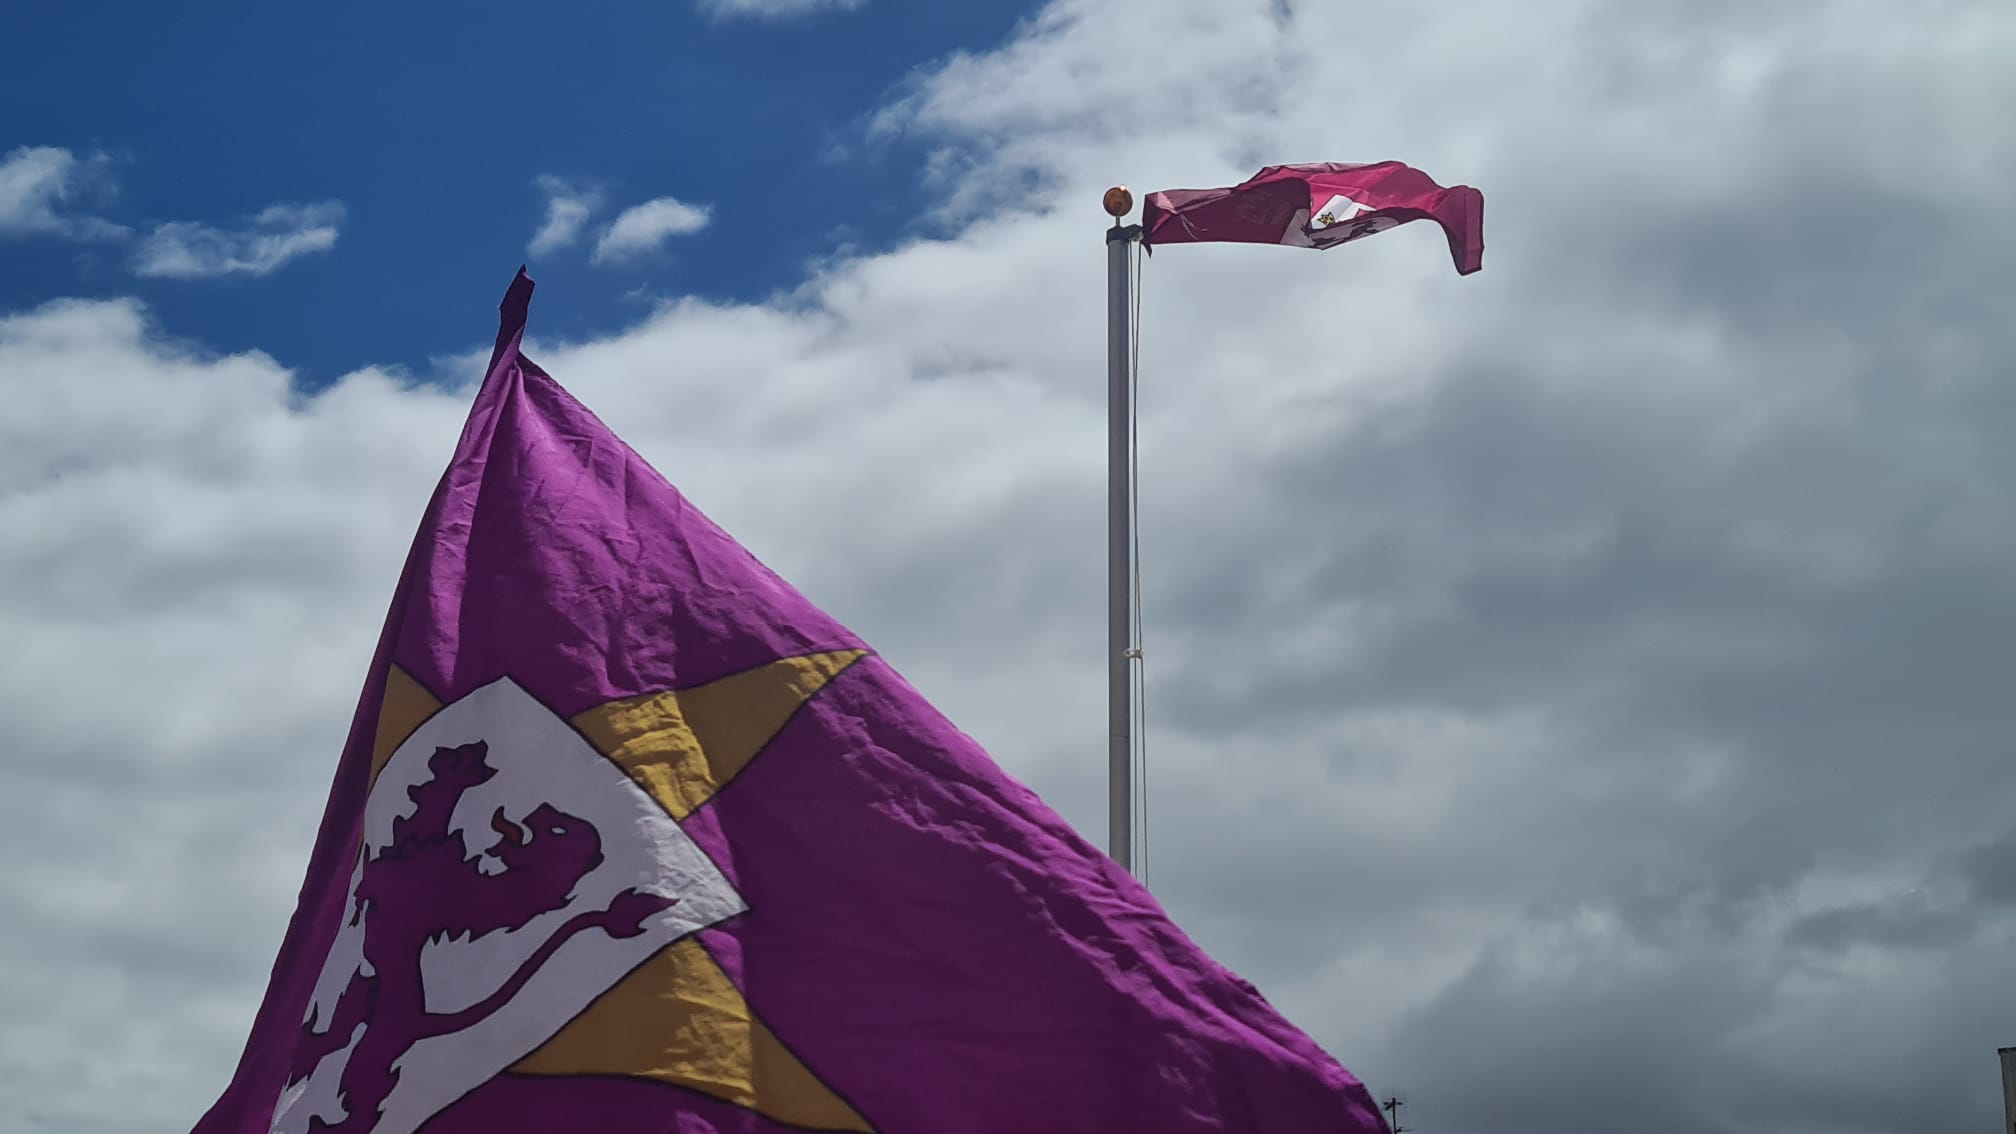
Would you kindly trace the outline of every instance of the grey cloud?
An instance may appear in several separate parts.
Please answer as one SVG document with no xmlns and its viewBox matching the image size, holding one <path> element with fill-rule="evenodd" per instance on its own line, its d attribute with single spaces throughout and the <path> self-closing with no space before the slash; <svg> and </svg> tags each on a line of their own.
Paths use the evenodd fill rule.
<svg viewBox="0 0 2016 1134">
<path fill-rule="evenodd" d="M 1788 943 L 1802 948 L 1839 951 L 1859 944 L 1901 949 L 1943 949 L 1970 934 L 1978 920 L 1962 909 L 1943 908 L 1921 892 L 1913 892 L 1897 900 L 1840 907 L 1809 915 L 1796 922 L 1787 933 Z"/>
<path fill-rule="evenodd" d="M 1997 838 L 1969 851 L 1966 857 L 1965 875 L 1982 898 L 2016 907 L 2016 826 L 2012 826 Z"/>
</svg>

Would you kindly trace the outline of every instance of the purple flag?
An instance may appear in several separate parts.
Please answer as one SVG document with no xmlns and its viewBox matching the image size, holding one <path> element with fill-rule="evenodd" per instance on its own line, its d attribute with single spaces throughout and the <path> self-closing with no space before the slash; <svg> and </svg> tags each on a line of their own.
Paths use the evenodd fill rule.
<svg viewBox="0 0 2016 1134">
<path fill-rule="evenodd" d="M 867 646 L 754 560 L 519 351 L 533 283 L 521 273 L 506 296 L 496 352 L 452 461 L 425 513 L 372 664 L 295 913 L 236 1075 L 197 1134 L 466 1134 L 527 1131 L 933 1134 L 1383 1133 L 1385 1123 L 1360 1083 L 1182 935 L 1147 893 L 953 728 Z"/>
</svg>

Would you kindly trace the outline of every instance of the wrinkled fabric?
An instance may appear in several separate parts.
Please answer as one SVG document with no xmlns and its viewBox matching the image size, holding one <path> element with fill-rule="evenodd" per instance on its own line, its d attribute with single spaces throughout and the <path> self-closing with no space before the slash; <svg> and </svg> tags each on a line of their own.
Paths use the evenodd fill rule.
<svg viewBox="0 0 2016 1134">
<path fill-rule="evenodd" d="M 1357 240 L 1414 220 L 1431 220 L 1444 230 L 1459 275 L 1480 271 L 1483 251 L 1483 196 L 1477 189 L 1462 185 L 1444 188 L 1422 171 L 1395 161 L 1366 164 L 1337 163 L 1269 166 L 1236 187 L 1200 190 L 1163 190 L 1146 195 L 1143 216 L 1143 242 L 1149 245 L 1213 242 L 1261 243 L 1324 248 Z"/>
<path fill-rule="evenodd" d="M 496 352 L 459 444 L 420 525 L 367 678 L 295 912 L 236 1075 L 195 1134 L 356 1131 L 774 1132 L 838 1128 L 892 1134 L 1300 1134 L 1386 1131 L 1373 1099 L 1353 1076 L 1183 935 L 1146 891 L 952 726 L 868 646 L 763 567 L 519 351 L 532 285 L 522 271 L 506 296 Z"/>
</svg>

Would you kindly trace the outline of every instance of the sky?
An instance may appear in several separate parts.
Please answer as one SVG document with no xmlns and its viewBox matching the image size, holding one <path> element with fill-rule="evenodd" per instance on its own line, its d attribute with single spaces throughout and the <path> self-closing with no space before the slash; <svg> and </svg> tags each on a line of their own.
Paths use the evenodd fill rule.
<svg viewBox="0 0 2016 1134">
<path fill-rule="evenodd" d="M 713 0 L 687 4 L 297 11 L 286 6 L 39 5 L 0 38 L 0 670 L 0 1133 L 186 1130 L 226 1083 L 267 978 L 399 564 L 466 411 L 504 288 L 521 262 L 540 280 L 527 351 L 764 561 L 865 638 L 1010 771 L 1096 841 L 1104 820 L 1104 189 L 1226 186 L 1274 162 L 1402 160 L 1487 195 L 1485 270 L 1459 279 L 1434 228 L 1415 224 L 1327 253 L 1233 245 L 1166 247 L 1143 266 L 1141 484 L 1152 888 L 1179 924 L 1429 1134 L 1865 1134 L 1994 1128 L 1997 1045 L 2016 1045 L 2015 477 L 2008 186 L 2016 175 L 2016 9 L 1998 0 L 1543 0 L 1366 6 L 1279 0 L 1057 0 L 1041 5 Z"/>
</svg>

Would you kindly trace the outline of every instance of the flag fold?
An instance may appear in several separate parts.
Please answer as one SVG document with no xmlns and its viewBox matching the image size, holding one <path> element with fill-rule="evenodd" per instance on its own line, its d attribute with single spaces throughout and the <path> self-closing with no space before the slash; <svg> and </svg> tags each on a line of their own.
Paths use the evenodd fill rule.
<svg viewBox="0 0 2016 1134">
<path fill-rule="evenodd" d="M 945 720 L 865 643 L 756 561 L 521 352 L 532 282 L 521 271 L 506 296 L 497 348 L 452 459 L 425 511 L 364 686 L 300 897 L 235 1076 L 196 1134 L 466 1134 L 529 1131 L 929 1134 L 1373 1134 L 1386 1126 L 1361 1083 L 1177 930 L 1151 896 Z"/>
<path fill-rule="evenodd" d="M 1168 190 L 1148 193 L 1143 208 L 1143 241 L 1150 246 L 1181 243 L 1240 242 L 1326 248 L 1359 239 L 1414 220 L 1434 220 L 1444 231 L 1459 275 L 1480 270 L 1483 248 L 1483 196 L 1477 189 L 1462 185 L 1444 188 L 1423 172 L 1396 161 L 1365 164 L 1336 163 L 1269 166 L 1236 187 L 1201 190 Z"/>
</svg>

